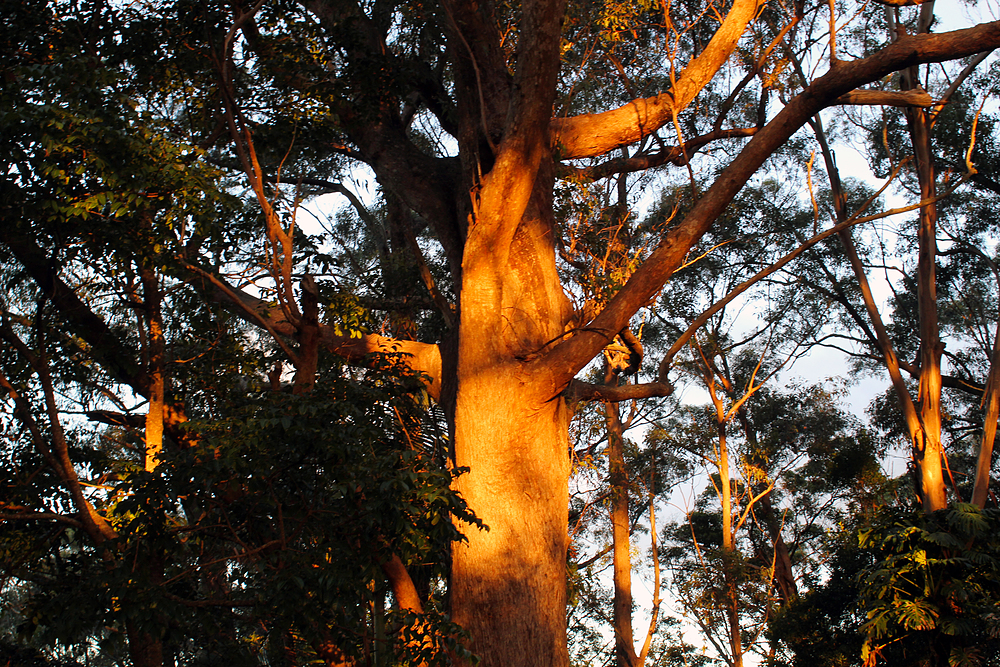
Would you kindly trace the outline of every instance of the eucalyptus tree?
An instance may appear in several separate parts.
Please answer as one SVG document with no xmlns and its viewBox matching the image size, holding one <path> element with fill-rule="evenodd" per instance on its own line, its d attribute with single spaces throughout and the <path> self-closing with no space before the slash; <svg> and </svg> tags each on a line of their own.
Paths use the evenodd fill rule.
<svg viewBox="0 0 1000 667">
<path fill-rule="evenodd" d="M 825 4 L 766 5 L 758 0 L 736 0 L 725 5 L 573 4 L 558 0 L 516 3 L 287 1 L 251 4 L 184 1 L 126 4 L 35 3 L 26 15 L 15 2 L 4 4 L 5 21 L 26 23 L 4 36 L 5 181 L 0 239 L 16 269 L 32 279 L 46 306 L 21 330 L 19 353 L 36 374 L 25 378 L 46 394 L 44 347 L 23 338 L 51 321 L 115 382 L 108 394 L 148 396 L 150 408 L 130 433 L 141 435 L 143 470 L 155 488 L 170 440 L 184 453 L 198 447 L 192 426 L 214 417 L 212 389 L 185 398 L 177 378 L 191 358 L 168 352 L 164 308 L 176 285 L 183 285 L 206 318 L 219 304 L 244 320 L 269 352 L 249 378 L 278 389 L 288 379 L 292 395 L 307 401 L 336 376 L 327 354 L 361 366 L 373 364 L 371 353 L 397 354 L 444 411 L 457 476 L 452 486 L 489 530 L 468 529 L 448 561 L 448 608 L 484 665 L 566 665 L 566 574 L 570 400 L 593 399 L 599 392 L 576 377 L 652 299 L 759 167 L 822 108 L 875 98 L 856 89 L 914 64 L 959 59 L 1000 46 L 1000 23 L 985 23 L 952 33 L 904 35 L 864 58 L 846 59 L 824 27 Z M 593 180 L 691 161 L 699 148 L 751 136 L 682 215 L 658 231 L 655 243 L 635 259 L 624 284 L 599 303 L 572 303 L 556 250 L 567 242 L 552 202 L 557 179 Z M 337 289 L 335 265 L 352 265 L 348 250 L 336 258 L 301 223 L 301 203 L 312 187 L 341 193 L 352 168 L 370 168 L 384 193 L 386 214 L 375 254 L 397 255 L 420 285 L 384 295 L 381 313 L 399 313 L 398 301 L 431 303 L 439 314 L 422 324 L 351 331 L 359 311 Z M 774 76 L 783 65 L 774 48 L 795 29 L 809 45 L 829 42 L 829 70 L 787 90 L 782 108 L 769 107 Z M 60 460 L 49 461 L 97 549 L 122 536 L 81 492 L 75 463 L 60 443 Z M 142 258 L 124 278 L 123 303 L 140 316 L 144 354 L 122 331 L 88 276 L 117 276 L 126 257 Z M 389 542 L 375 557 L 399 605 L 416 614 L 426 600 Z M 323 614 L 313 617 L 315 649 L 328 664 L 360 659 L 348 633 L 322 636 Z M 649 383 L 599 390 L 606 400 L 661 396 L 671 391 L 665 375 Z M 163 662 L 156 636 L 141 622 L 128 639 L 141 665 Z M 607 65 L 595 62 L 594 21 L 620 45 L 603 51 L 620 77 L 589 77 Z M 45 89 L 46 68 L 78 71 L 80 85 Z M 149 552 L 147 581 L 162 591 L 157 553 Z M 410 422 L 401 416 L 389 439 L 410 438 Z M 75 100 L 90 113 L 54 119 Z M 660 72 L 634 87 L 628 72 Z M 66 520 L 61 512 L 44 512 L 32 520 Z M 104 135 L 104 107 L 118 133 Z M 33 445 L 44 455 L 48 437 L 37 435 Z M 47 117 L 44 123 L 21 122 L 24 114 Z M 217 330 L 232 316 L 213 315 Z M 64 225 L 45 215 L 51 205 Z M 17 407 L 26 424 L 31 406 Z"/>
</svg>

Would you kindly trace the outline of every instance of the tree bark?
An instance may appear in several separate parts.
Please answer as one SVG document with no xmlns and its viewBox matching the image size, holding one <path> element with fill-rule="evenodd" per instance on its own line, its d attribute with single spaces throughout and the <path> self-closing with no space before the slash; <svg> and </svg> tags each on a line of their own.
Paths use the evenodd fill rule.
<svg viewBox="0 0 1000 667">
<path fill-rule="evenodd" d="M 568 544 L 568 436 L 569 414 L 562 399 L 546 400 L 529 374 L 516 365 L 472 368 L 461 363 L 455 421 L 455 442 L 457 463 L 471 470 L 455 484 L 489 531 L 466 530 L 467 542 L 454 548 L 450 596 L 453 619 L 469 631 L 472 639 L 470 649 L 481 658 L 483 667 L 532 667 L 538 665 L 558 667 L 568 664 L 566 637 L 566 551 Z"/>
<path fill-rule="evenodd" d="M 468 542 L 454 548 L 450 600 L 454 619 L 472 634 L 471 650 L 481 657 L 483 667 L 562 666 L 568 664 L 566 637 L 566 552 L 568 541 L 569 412 L 562 397 L 556 396 L 549 376 L 522 358 L 561 333 L 570 315 L 568 303 L 558 284 L 551 230 L 551 181 L 544 177 L 532 203 L 512 239 L 507 263 L 494 263 L 497 255 L 473 226 L 466 247 L 461 298 L 454 421 L 455 463 L 471 470 L 457 479 L 456 486 L 489 531 L 466 530 Z"/>
</svg>

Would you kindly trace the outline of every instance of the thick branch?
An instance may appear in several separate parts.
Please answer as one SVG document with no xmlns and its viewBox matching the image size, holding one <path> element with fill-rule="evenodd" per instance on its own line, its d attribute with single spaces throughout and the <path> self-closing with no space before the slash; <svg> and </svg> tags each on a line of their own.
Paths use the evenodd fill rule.
<svg viewBox="0 0 1000 667">
<path fill-rule="evenodd" d="M 389 559 L 381 564 L 381 568 L 386 575 L 391 587 L 399 608 L 416 613 L 423 613 L 422 604 L 412 579 L 398 555 L 393 554 Z"/>
<path fill-rule="evenodd" d="M 146 416 L 142 414 L 127 414 L 105 410 L 94 410 L 84 413 L 88 420 L 113 426 L 119 426 L 129 428 L 140 428 L 145 424 Z"/>
<path fill-rule="evenodd" d="M 559 158 L 568 159 L 596 156 L 630 144 L 652 134 L 671 121 L 674 115 L 688 106 L 728 59 L 760 6 L 757 0 L 737 0 L 708 45 L 682 72 L 672 90 L 653 97 L 634 100 L 619 108 L 598 114 L 588 114 L 552 120 L 550 124 L 550 143 L 558 152 Z"/>
<path fill-rule="evenodd" d="M 834 103 L 840 105 L 866 105 L 908 107 L 919 107 L 924 108 L 934 106 L 935 102 L 927 92 L 921 89 L 915 89 L 903 91 L 886 91 L 857 89 L 841 96 Z"/>
<path fill-rule="evenodd" d="M 656 397 L 666 397 L 672 394 L 674 389 L 671 384 L 664 382 L 658 382 L 617 386 L 601 384 L 593 384 L 573 379 L 563 394 L 566 399 L 570 403 L 599 400 L 609 402 L 617 402 Z"/>
</svg>

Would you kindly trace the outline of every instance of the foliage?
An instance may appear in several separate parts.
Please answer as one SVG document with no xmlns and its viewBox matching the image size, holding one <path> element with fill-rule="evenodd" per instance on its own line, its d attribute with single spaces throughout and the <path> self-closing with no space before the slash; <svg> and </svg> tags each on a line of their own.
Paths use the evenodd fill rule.
<svg viewBox="0 0 1000 667">
<path fill-rule="evenodd" d="M 859 664 L 864 638 L 861 631 L 865 616 L 859 604 L 859 573 L 875 561 L 870 549 L 861 548 L 857 541 L 858 529 L 842 524 L 830 528 L 824 536 L 822 548 L 824 559 L 822 577 L 813 581 L 812 585 L 795 600 L 776 611 L 768 626 L 768 639 L 776 649 L 767 664 L 780 667 L 853 667 Z"/>
<path fill-rule="evenodd" d="M 875 665 L 881 658 L 891 663 L 895 659 L 933 664 L 936 659 L 955 667 L 993 664 L 1000 653 L 1000 617 L 996 614 L 1000 596 L 1000 543 L 997 539 L 1000 515 L 996 509 L 983 510 L 968 504 L 957 504 L 933 514 L 884 511 L 874 526 L 860 533 L 860 545 L 875 552 L 876 562 L 861 573 L 860 600 L 868 619 L 862 627 L 865 639 L 861 655 L 867 665 Z"/>
<path fill-rule="evenodd" d="M 127 615 L 149 609 L 137 622 L 160 635 L 174 651 L 196 661 L 223 655 L 231 665 L 284 645 L 292 635 L 298 651 L 311 652 L 314 645 L 329 641 L 356 651 L 371 650 L 371 606 L 389 594 L 379 566 L 392 555 L 423 571 L 429 584 L 443 573 L 443 556 L 452 540 L 462 539 L 454 520 L 477 523 L 467 508 L 449 487 L 453 474 L 439 468 L 429 450 L 434 441 L 420 431 L 420 381 L 390 363 L 356 378 L 328 373 L 313 393 L 303 396 L 263 391 L 232 395 L 227 404 L 215 405 L 216 418 L 191 421 L 186 428 L 198 445 L 165 455 L 155 477 L 133 466 L 127 449 L 116 454 L 107 447 L 129 433 L 106 434 L 100 447 L 114 480 L 99 508 L 108 515 L 118 533 L 116 563 L 110 567 L 76 530 L 47 532 L 29 527 L 4 534 L 4 568 L 25 582 L 26 598 L 21 603 L 22 633 L 46 644 L 86 644 L 95 633 L 108 645 L 120 640 Z M 456 629 L 436 612 L 419 617 L 393 616 L 386 623 L 401 629 L 403 639 L 416 623 L 424 640 L 421 660 L 440 661 L 444 650 L 455 650 Z M 396 644 L 403 664 L 413 664 L 413 648 L 404 642 Z M 135 564 L 145 560 L 163 563 L 162 573 L 145 573 Z"/>
</svg>

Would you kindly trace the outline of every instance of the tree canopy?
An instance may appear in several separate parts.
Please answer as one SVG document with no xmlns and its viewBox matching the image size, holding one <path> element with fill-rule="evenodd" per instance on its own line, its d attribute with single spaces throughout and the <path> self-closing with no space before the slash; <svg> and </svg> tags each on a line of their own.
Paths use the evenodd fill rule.
<svg viewBox="0 0 1000 667">
<path fill-rule="evenodd" d="M 764 2 L 308 0 L 1 1 L 0 378 L 4 468 L 0 538 L 11 631 L 58 659 L 98 659 L 117 664 L 398 664 L 569 665 L 567 607 L 587 603 L 583 535 L 602 533 L 585 508 L 608 503 L 615 565 L 612 626 L 617 664 L 682 661 L 688 650 L 656 612 L 641 650 L 632 642 L 629 539 L 648 527 L 659 603 L 660 567 L 672 567 L 692 615 L 718 635 L 719 658 L 737 666 L 755 645 L 773 661 L 794 655 L 795 639 L 763 628 L 781 612 L 786 633 L 810 613 L 806 598 L 842 573 L 819 562 L 854 563 L 866 624 L 851 636 L 869 665 L 896 650 L 908 660 L 942 632 L 952 637 L 926 664 L 977 664 L 992 655 L 974 644 L 997 628 L 982 612 L 996 596 L 995 515 L 987 507 L 999 398 L 996 237 L 998 20 L 938 32 L 933 2 Z M 791 360 L 824 344 L 845 349 L 860 372 L 887 372 L 892 391 L 873 406 L 873 430 L 842 414 L 828 386 L 770 387 Z M 713 486 L 686 520 L 656 531 L 656 509 L 680 477 L 698 472 Z M 841 174 L 835 151 L 855 141 L 884 188 Z M 884 480 L 876 465 L 892 438 L 912 456 L 909 480 Z M 697 384 L 709 392 L 710 410 L 677 403 L 674 388 Z M 899 585 L 914 562 L 944 587 Z M 880 271 L 892 295 L 886 307 L 869 284 Z M 863 225 L 910 212 L 891 233 Z M 752 325 L 733 321 L 738 304 L 756 303 Z M 853 552 L 837 526 L 866 536 Z M 650 430 L 638 445 L 625 434 L 640 423 Z M 851 485 L 880 500 L 857 504 Z M 885 191 L 907 200 L 888 211 Z M 581 473 L 600 481 L 582 494 Z"/>
</svg>

